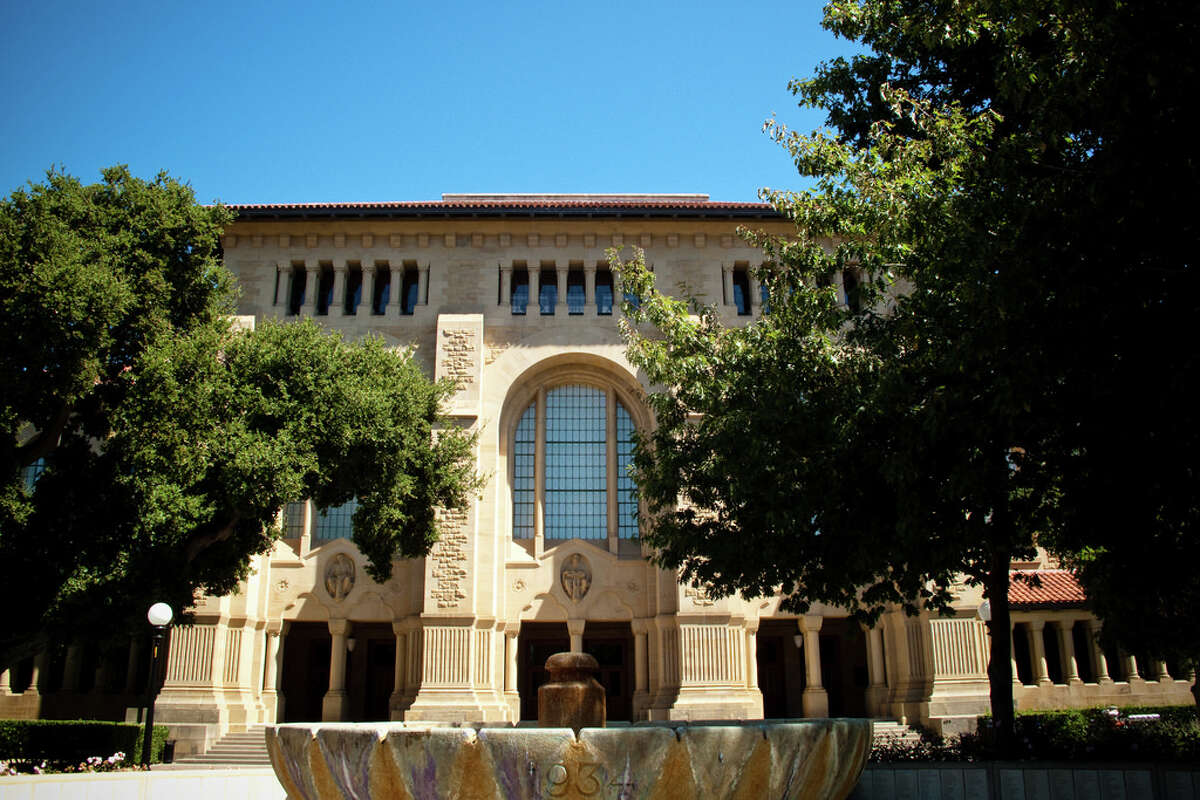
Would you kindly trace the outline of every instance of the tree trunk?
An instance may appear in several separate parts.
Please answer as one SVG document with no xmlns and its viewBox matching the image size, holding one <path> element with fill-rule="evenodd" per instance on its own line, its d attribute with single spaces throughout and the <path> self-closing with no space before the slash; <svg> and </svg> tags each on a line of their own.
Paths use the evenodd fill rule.
<svg viewBox="0 0 1200 800">
<path fill-rule="evenodd" d="M 992 553 L 990 572 L 985 583 L 985 597 L 989 600 L 992 620 L 989 626 L 989 634 L 991 638 L 990 657 L 988 668 L 991 708 L 998 752 L 1001 758 L 1011 758 L 1014 735 L 1014 701 L 1012 681 L 1011 619 L 1008 596 L 1010 556 L 1007 551 Z"/>
</svg>

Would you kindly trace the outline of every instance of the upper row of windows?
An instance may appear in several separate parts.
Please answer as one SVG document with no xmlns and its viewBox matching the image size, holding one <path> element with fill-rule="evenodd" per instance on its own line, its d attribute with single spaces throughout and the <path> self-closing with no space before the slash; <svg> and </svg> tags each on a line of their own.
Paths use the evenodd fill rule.
<svg viewBox="0 0 1200 800">
<path fill-rule="evenodd" d="M 379 266 L 365 271 L 360 267 L 347 268 L 343 297 L 335 298 L 335 274 L 331 266 L 316 271 L 316 292 L 315 315 L 328 316 L 332 310 L 340 307 L 344 315 L 355 316 L 362 301 L 365 288 L 369 288 L 371 315 L 384 315 L 391 300 L 394 280 L 398 285 L 400 314 L 411 315 L 420 301 L 420 271 L 415 265 L 393 271 L 389 266 Z M 288 273 L 277 272 L 275 296 L 279 297 L 280 283 L 287 280 L 287 311 L 289 315 L 299 315 L 311 298 L 308 273 L 303 266 L 293 266 Z"/>
</svg>

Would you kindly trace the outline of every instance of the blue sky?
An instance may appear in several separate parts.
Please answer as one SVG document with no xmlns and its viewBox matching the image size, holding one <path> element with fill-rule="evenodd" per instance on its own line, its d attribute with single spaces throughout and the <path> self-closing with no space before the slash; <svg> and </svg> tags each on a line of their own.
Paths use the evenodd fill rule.
<svg viewBox="0 0 1200 800">
<path fill-rule="evenodd" d="M 790 126 L 808 130 L 823 120 L 798 109 L 786 86 L 790 77 L 809 75 L 819 61 L 850 50 L 820 27 L 821 4 L 815 0 L 786 3 L 348 2 L 80 2 L 0 0 L 0 84 L 5 112 L 0 120 L 0 195 L 58 165 L 90 183 L 107 164 L 128 163 L 136 175 L 151 176 L 162 168 L 191 183 L 200 202 L 272 202 L 434 200 L 444 192 L 703 192 L 715 200 L 754 201 L 758 187 L 797 188 L 800 182 L 786 154 L 761 133 L 762 121 L 774 112 Z"/>
</svg>

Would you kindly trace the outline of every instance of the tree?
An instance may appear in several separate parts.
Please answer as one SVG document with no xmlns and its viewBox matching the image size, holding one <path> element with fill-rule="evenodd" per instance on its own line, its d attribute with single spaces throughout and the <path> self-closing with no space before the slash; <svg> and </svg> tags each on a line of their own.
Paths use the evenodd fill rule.
<svg viewBox="0 0 1200 800">
<path fill-rule="evenodd" d="M 285 502 L 307 497 L 327 507 L 359 497 L 353 533 L 375 580 L 388 580 L 394 559 L 425 554 L 437 537 L 436 508 L 460 508 L 477 487 L 470 434 L 444 423 L 439 406 L 451 387 L 429 383 L 406 353 L 389 351 L 375 338 L 351 344 L 313 324 L 266 324 L 253 331 L 237 330 L 229 316 L 232 281 L 219 262 L 218 236 L 228 211 L 196 205 L 189 189 L 164 175 L 145 183 L 114 167 L 99 185 L 87 186 L 56 172 L 46 182 L 14 193 L 0 209 L 0 291 L 6 323 L 0 335 L 5 437 L 0 453 L 4 479 L 0 513 L 0 562 L 14 607 L 0 639 L 0 656 L 7 663 L 49 637 L 105 636 L 158 599 L 186 609 L 198 590 L 217 595 L 233 592 L 255 554 L 265 552 L 280 533 L 275 517 Z"/>
<path fill-rule="evenodd" d="M 1185 329 L 1196 310 L 1196 222 L 1161 185 L 1197 185 L 1197 165 L 1182 125 L 1195 77 L 1196 13 L 1181 3 L 956 2 L 837 0 L 826 5 L 825 27 L 864 46 L 862 55 L 821 64 L 813 78 L 791 83 L 802 104 L 825 110 L 831 130 L 800 136 L 773 120 L 766 127 L 815 185 L 805 193 L 764 192 L 796 226 L 796 238 L 784 242 L 747 232 L 767 253 L 771 312 L 747 329 L 725 329 L 712 311 L 662 297 L 638 261 L 622 266 L 622 280 L 639 301 L 627 307 L 630 357 L 660 389 L 651 397 L 659 428 L 640 441 L 634 464 L 650 513 L 648 537 L 662 563 L 722 592 L 765 593 L 780 585 L 798 611 L 814 600 L 842 605 L 869 619 L 887 603 L 945 609 L 954 572 L 984 587 L 997 631 L 1008 631 L 1009 561 L 1041 544 L 1074 555 L 1098 609 L 1118 617 L 1117 593 L 1131 586 L 1118 569 L 1126 549 L 1150 542 L 1159 555 L 1196 556 L 1196 411 L 1183 387 L 1195 385 L 1196 357 Z M 1009 636 L 994 636 L 990 669 L 993 713 L 1003 737 L 1012 729 Z M 1200 626 L 1177 604 L 1170 618 L 1195 654 Z M 848 305 L 839 304 L 830 279 L 848 270 L 861 278 Z M 1195 594 L 1195 571 L 1183 581 Z"/>
</svg>

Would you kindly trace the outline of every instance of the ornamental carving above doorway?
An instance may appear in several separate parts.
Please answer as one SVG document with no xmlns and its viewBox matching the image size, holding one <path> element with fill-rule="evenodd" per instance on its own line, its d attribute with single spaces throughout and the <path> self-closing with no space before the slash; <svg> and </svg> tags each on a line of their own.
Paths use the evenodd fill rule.
<svg viewBox="0 0 1200 800">
<path fill-rule="evenodd" d="M 589 591 L 592 579 L 592 574 L 588 560 L 582 554 L 574 554 L 567 558 L 560 572 L 560 583 L 567 596 L 574 602 L 579 602 Z"/>
</svg>

